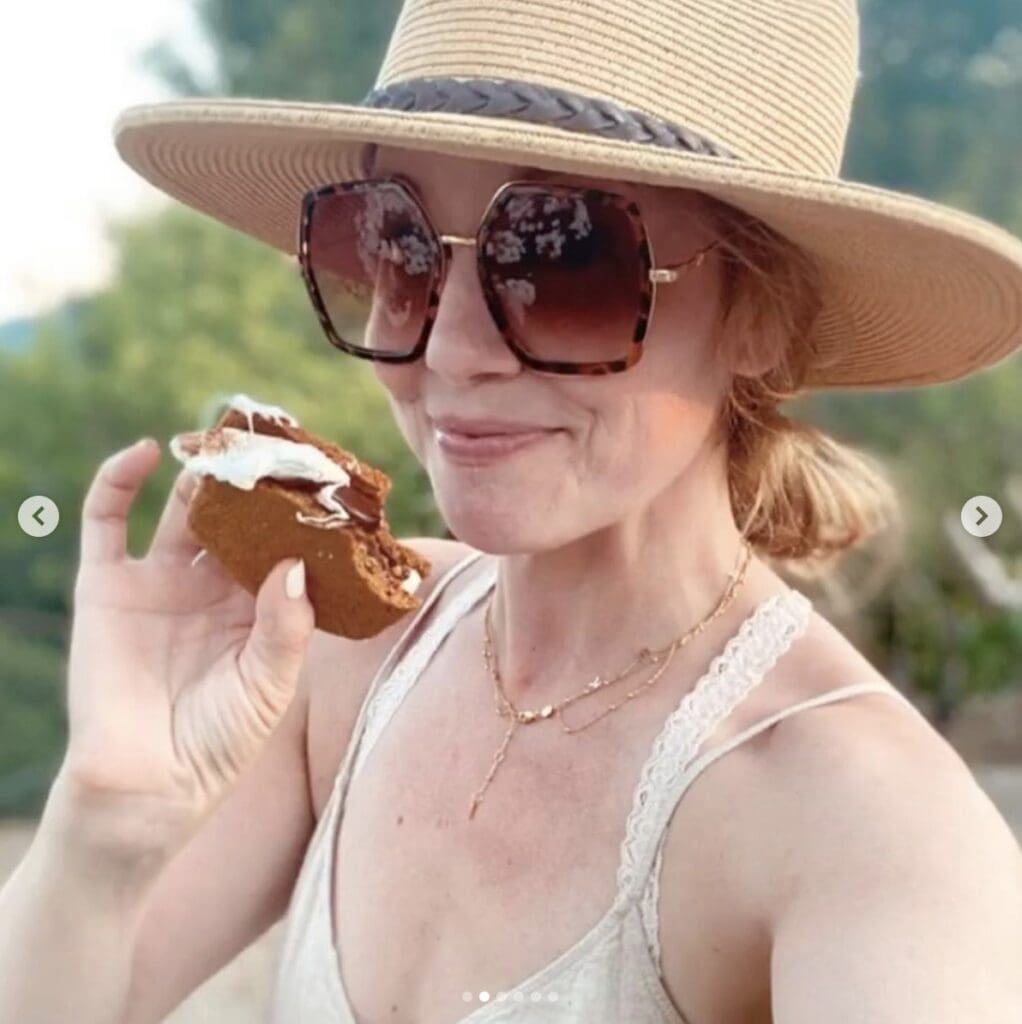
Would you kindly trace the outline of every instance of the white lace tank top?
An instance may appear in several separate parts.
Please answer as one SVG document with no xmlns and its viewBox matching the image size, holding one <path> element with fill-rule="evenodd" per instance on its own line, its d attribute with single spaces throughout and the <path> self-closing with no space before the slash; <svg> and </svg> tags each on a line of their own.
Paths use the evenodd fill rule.
<svg viewBox="0 0 1022 1024">
<path fill-rule="evenodd" d="M 896 696 L 912 707 L 897 691 L 877 683 L 861 683 L 834 689 L 773 713 L 704 752 L 701 743 L 753 688 L 806 629 L 812 608 L 808 598 L 791 588 L 757 606 L 664 723 L 640 774 L 620 851 L 616 898 L 600 919 L 581 939 L 536 973 L 467 1013 L 457 1024 L 592 1024 L 597 1021 L 636 1024 L 687 1024 L 663 984 L 660 967 L 658 889 L 663 841 L 675 807 L 692 781 L 713 761 L 783 718 L 799 711 L 865 693 L 878 692 Z M 333 925 L 331 883 L 338 830 L 347 790 L 384 728 L 436 650 L 461 617 L 483 599 L 496 582 L 497 563 L 474 575 L 411 644 L 409 639 L 449 583 L 483 554 L 475 551 L 440 579 L 380 668 L 365 699 L 330 796 L 311 839 L 289 906 L 271 1004 L 270 1024 L 358 1024 L 345 991 Z"/>
</svg>

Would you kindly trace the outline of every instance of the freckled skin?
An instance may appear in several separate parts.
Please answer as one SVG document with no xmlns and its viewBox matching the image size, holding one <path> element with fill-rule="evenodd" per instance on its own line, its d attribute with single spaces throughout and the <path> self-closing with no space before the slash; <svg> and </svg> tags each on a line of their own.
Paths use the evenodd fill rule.
<svg viewBox="0 0 1022 1024">
<path fill-rule="evenodd" d="M 372 363 L 402 435 L 428 475 L 440 513 L 459 541 L 502 559 L 493 622 L 505 692 L 518 706 L 540 708 L 576 694 L 584 681 L 627 664 L 641 646 L 663 647 L 715 606 L 740 546 L 727 487 L 726 447 L 718 436 L 718 411 L 735 367 L 726 365 L 719 343 L 720 278 L 715 256 L 658 290 L 643 357 L 625 372 L 592 377 L 543 374 L 520 364 L 489 315 L 471 248 L 455 246 L 426 353 L 412 364 Z M 661 720 L 679 700 L 679 689 L 751 607 L 783 586 L 768 567 L 754 560 L 738 602 L 686 655 L 690 662 L 645 698 L 570 740 L 542 726 L 517 736 L 476 820 L 468 824 L 466 810 L 501 741 L 483 651 L 483 608 L 458 623 L 407 698 L 413 709 L 395 717 L 346 806 L 339 843 L 336 915 L 355 1007 L 383 1015 L 396 996 L 406 1019 L 456 1019 L 464 991 L 524 973 L 576 940 L 607 897 L 634 775 Z M 439 233 L 472 237 L 495 190 L 523 173 L 508 165 L 381 147 L 372 173 L 410 178 Z M 637 202 L 647 226 L 656 267 L 683 262 L 716 238 L 698 194 L 576 176 L 553 176 L 557 181 L 615 191 Z M 438 447 L 430 414 L 518 420 L 559 431 L 519 454 L 477 468 L 457 464 Z M 599 709 L 576 713 L 575 726 Z M 679 925 L 665 917 L 665 938 Z"/>
</svg>

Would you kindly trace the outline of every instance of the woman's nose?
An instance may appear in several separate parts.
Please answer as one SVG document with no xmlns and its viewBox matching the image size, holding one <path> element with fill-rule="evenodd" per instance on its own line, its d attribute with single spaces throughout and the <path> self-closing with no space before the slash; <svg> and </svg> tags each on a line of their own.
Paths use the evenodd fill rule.
<svg viewBox="0 0 1022 1024">
<path fill-rule="evenodd" d="M 520 372 L 521 366 L 517 358 L 507 346 L 489 311 L 478 274 L 475 244 L 463 244 L 459 236 L 444 236 L 453 241 L 446 279 L 441 290 L 436 318 L 426 347 L 425 363 L 431 371 L 450 378 L 466 378 L 487 373 L 507 374 Z"/>
</svg>

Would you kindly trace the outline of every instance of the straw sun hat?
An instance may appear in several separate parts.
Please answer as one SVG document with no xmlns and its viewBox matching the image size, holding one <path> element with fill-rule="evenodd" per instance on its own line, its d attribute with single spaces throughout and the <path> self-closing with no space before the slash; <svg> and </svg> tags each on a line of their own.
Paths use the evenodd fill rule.
<svg viewBox="0 0 1022 1024">
<path fill-rule="evenodd" d="M 922 199 L 840 179 L 840 167 L 858 74 L 858 17 L 855 0 L 406 0 L 373 91 L 359 104 L 203 98 L 132 107 L 120 113 L 113 130 L 120 156 L 154 186 L 192 207 L 290 254 L 296 252 L 301 198 L 310 187 L 362 177 L 370 142 L 658 186 L 697 189 L 749 212 L 808 251 L 818 262 L 824 279 L 824 307 L 814 333 L 820 357 L 806 384 L 813 388 L 887 388 L 949 381 L 1001 360 L 1022 344 L 1022 242 L 987 221 Z"/>
</svg>

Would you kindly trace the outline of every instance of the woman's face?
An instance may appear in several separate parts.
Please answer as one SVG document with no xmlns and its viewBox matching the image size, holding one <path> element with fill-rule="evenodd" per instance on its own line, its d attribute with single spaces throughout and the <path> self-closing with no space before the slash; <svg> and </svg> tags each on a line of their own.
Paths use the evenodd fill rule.
<svg viewBox="0 0 1022 1024">
<path fill-rule="evenodd" d="M 711 465 L 695 459 L 711 433 L 729 376 L 714 343 L 718 303 L 718 266 L 713 253 L 701 266 L 685 268 L 674 284 L 660 285 L 641 360 L 626 372 L 596 377 L 547 375 L 522 366 L 505 344 L 487 309 L 471 248 L 456 245 L 425 356 L 412 365 L 372 364 L 388 393 L 398 427 L 429 475 L 438 507 L 453 533 L 467 544 L 490 553 L 509 554 L 558 547 L 639 514 L 685 473 L 694 486 Z M 518 176 L 512 166 L 380 147 L 373 170 L 374 177 L 399 172 L 413 181 L 438 232 L 472 237 L 493 194 L 504 181 Z M 700 197 L 694 192 L 667 191 L 592 178 L 557 176 L 551 180 L 605 188 L 635 198 L 643 215 L 658 266 L 680 262 L 714 239 L 710 228 L 698 220 Z M 480 465 L 461 465 L 439 447 L 434 416 L 507 419 L 557 431 L 520 450 Z"/>
</svg>

